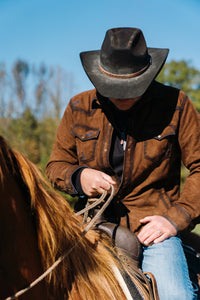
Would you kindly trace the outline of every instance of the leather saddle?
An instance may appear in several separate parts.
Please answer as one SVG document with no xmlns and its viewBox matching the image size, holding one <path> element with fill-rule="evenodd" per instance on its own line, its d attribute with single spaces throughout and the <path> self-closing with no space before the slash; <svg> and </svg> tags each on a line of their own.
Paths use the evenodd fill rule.
<svg viewBox="0 0 200 300">
<path fill-rule="evenodd" d="M 131 232 L 128 228 L 124 227 L 124 226 L 109 222 L 102 222 L 96 225 L 96 227 L 100 230 L 104 232 L 106 234 L 111 238 L 114 245 L 114 247 L 120 248 L 124 253 L 125 254 L 129 256 L 138 266 L 142 253 L 142 248 L 140 243 L 135 233 Z"/>
<path fill-rule="evenodd" d="M 115 248 L 121 264 L 124 270 L 122 275 L 126 283 L 131 294 L 133 299 L 152 300 L 159 300 L 157 289 L 156 281 L 152 273 L 143 273 L 139 266 L 140 259 L 142 254 L 142 248 L 140 243 L 135 233 L 131 232 L 127 227 L 113 223 L 104 221 L 95 225 L 97 228 L 111 238 L 113 243 L 113 247 Z"/>
</svg>

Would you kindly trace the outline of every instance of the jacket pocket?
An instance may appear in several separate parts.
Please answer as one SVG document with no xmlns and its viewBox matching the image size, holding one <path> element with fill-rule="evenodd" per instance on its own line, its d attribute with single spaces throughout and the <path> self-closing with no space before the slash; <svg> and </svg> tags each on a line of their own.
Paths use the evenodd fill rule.
<svg viewBox="0 0 200 300">
<path fill-rule="evenodd" d="M 89 127 L 85 125 L 75 125 L 72 130 L 72 134 L 76 137 L 76 140 L 77 154 L 80 162 L 84 162 L 85 163 L 94 160 L 96 145 L 100 131 L 99 129 L 91 127 Z"/>
<path fill-rule="evenodd" d="M 172 152 L 172 148 L 174 141 L 175 133 L 176 135 L 175 129 L 173 125 L 169 125 L 164 129 L 162 133 L 152 139 L 144 141 L 144 156 L 146 159 L 151 161 L 155 163 L 159 163 L 166 159 L 171 157 Z"/>
</svg>

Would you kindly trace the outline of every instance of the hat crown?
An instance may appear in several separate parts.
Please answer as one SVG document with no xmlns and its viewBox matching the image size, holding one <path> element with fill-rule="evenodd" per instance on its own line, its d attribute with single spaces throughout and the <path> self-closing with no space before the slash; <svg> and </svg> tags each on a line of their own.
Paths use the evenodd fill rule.
<svg viewBox="0 0 200 300">
<path fill-rule="evenodd" d="M 136 28 L 115 28 L 107 31 L 101 48 L 100 57 L 100 66 L 106 71 L 112 74 L 122 75 L 125 74 L 137 73 L 149 64 L 150 58 L 146 44 L 143 34 L 141 30 Z"/>
</svg>

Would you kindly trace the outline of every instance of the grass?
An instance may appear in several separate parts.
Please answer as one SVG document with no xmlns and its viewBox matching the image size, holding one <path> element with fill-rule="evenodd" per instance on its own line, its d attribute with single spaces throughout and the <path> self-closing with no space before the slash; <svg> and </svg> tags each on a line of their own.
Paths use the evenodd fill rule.
<svg viewBox="0 0 200 300">
<path fill-rule="evenodd" d="M 199 235 L 200 235 L 200 224 L 197 224 L 193 231 L 194 232 Z"/>
</svg>

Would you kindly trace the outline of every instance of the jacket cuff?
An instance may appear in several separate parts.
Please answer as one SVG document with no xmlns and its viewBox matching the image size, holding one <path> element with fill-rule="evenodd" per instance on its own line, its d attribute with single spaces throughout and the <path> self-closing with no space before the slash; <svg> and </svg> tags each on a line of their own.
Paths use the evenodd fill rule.
<svg viewBox="0 0 200 300">
<path fill-rule="evenodd" d="M 66 192 L 71 195 L 74 196 L 78 195 L 78 192 L 75 187 L 73 183 L 72 177 L 74 173 L 78 171 L 79 169 L 88 168 L 87 166 L 82 166 L 72 165 L 66 172 L 64 177 L 64 181 L 66 189 Z"/>
<path fill-rule="evenodd" d="M 181 231 L 185 229 L 189 226 L 191 222 L 191 218 L 187 211 L 181 206 L 177 204 L 176 204 L 170 208 L 163 216 L 163 217 L 167 218 L 169 222 L 171 222 L 173 226 L 178 230 L 176 231 Z"/>
<path fill-rule="evenodd" d="M 80 178 L 82 171 L 86 168 L 88 168 L 84 166 L 82 167 L 81 167 L 74 171 L 71 176 L 71 183 L 73 187 L 77 194 L 81 196 L 85 195 L 82 189 L 81 182 L 80 183 Z"/>
</svg>

